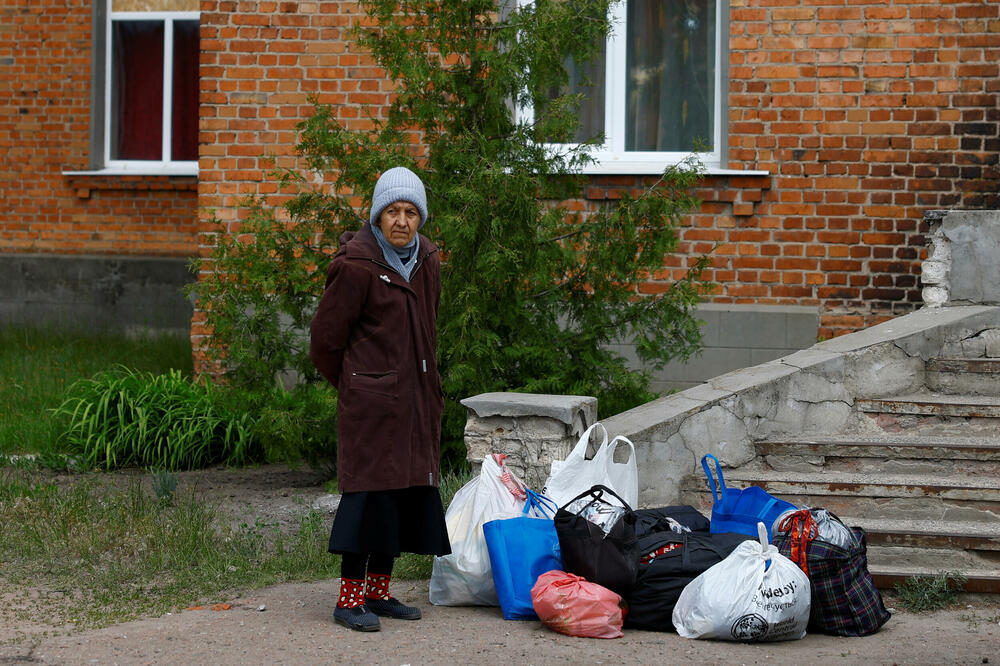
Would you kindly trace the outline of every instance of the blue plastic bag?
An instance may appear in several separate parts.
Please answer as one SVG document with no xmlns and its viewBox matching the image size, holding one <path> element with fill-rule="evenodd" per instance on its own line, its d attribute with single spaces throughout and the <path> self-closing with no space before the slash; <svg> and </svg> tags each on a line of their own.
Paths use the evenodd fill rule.
<svg viewBox="0 0 1000 666">
<path fill-rule="evenodd" d="M 758 486 L 753 486 L 743 489 L 727 488 L 724 479 L 720 463 L 714 455 L 706 454 L 701 461 L 713 495 L 713 507 L 710 522 L 710 533 L 732 532 L 754 536 L 758 536 L 757 523 L 763 522 L 767 530 L 768 539 L 772 539 L 772 524 L 785 511 L 798 509 L 794 504 L 774 497 Z M 708 459 L 714 461 L 719 483 L 718 488 L 708 465 Z"/>
<path fill-rule="evenodd" d="M 539 576 L 554 569 L 562 569 L 562 560 L 553 518 L 556 507 L 551 500 L 528 489 L 528 497 L 521 516 L 490 521 L 482 526 L 489 554 L 495 586 L 504 619 L 511 620 L 531 620 L 538 619 L 533 607 L 531 590 Z"/>
</svg>

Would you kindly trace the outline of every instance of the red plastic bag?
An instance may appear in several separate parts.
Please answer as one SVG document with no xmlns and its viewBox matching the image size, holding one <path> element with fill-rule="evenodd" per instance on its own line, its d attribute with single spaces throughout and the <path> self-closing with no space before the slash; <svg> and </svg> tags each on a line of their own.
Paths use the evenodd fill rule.
<svg viewBox="0 0 1000 666">
<path fill-rule="evenodd" d="M 558 570 L 553 570 L 539 576 L 532 589 L 531 595 L 534 609 L 543 624 L 554 631 L 572 636 L 599 638 L 618 638 L 623 636 L 622 628 L 625 613 L 621 597 L 610 590 L 574 574 Z"/>
</svg>

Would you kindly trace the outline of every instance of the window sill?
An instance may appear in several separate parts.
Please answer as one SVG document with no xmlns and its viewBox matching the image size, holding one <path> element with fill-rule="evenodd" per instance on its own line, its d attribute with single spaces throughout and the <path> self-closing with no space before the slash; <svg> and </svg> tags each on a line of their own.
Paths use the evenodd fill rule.
<svg viewBox="0 0 1000 666">
<path fill-rule="evenodd" d="M 579 171 L 584 175 L 604 176 L 619 175 L 660 175 L 671 162 L 663 161 L 624 161 L 618 162 L 609 160 L 589 165 Z M 747 176 L 762 177 L 772 175 L 768 170 L 750 170 L 728 169 L 713 165 L 705 164 L 704 169 L 705 176 Z"/>
<path fill-rule="evenodd" d="M 125 176 L 148 177 L 176 176 L 177 177 L 198 177 L 198 170 L 196 166 L 193 170 L 189 168 L 151 168 L 147 169 L 123 168 L 110 168 L 95 170 L 67 171 L 62 171 L 62 175 L 69 177 L 118 177 Z"/>
<path fill-rule="evenodd" d="M 110 170 L 78 171 L 63 171 L 62 175 L 67 178 L 70 186 L 80 199 L 89 199 L 93 191 L 137 190 L 154 191 L 197 192 L 198 184 L 197 173 L 176 171 L 172 172 L 140 173 L 134 170 L 126 171 Z"/>
</svg>

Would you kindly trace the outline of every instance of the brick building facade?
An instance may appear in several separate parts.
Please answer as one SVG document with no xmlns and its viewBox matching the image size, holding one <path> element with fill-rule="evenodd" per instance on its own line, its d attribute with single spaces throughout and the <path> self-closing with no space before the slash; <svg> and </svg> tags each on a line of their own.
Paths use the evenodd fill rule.
<svg viewBox="0 0 1000 666">
<path fill-rule="evenodd" d="M 661 289 L 697 254 L 711 251 L 712 265 L 705 277 L 719 285 L 712 302 L 723 308 L 807 308 L 817 312 L 819 337 L 832 337 L 914 309 L 920 303 L 919 264 L 924 245 L 922 218 L 927 211 L 946 208 L 999 208 L 998 171 L 1000 112 L 1000 3 L 996 0 L 719 0 L 723 17 L 722 156 L 697 192 L 704 203 L 682 232 L 683 246 L 640 290 L 648 294 Z M 16 254 L 192 257 L 209 250 L 212 215 L 238 229 L 241 198 L 260 193 L 278 202 L 282 196 L 266 174 L 273 162 L 294 166 L 295 125 L 311 112 L 308 94 L 334 106 L 348 126 L 365 128 L 362 107 L 386 104 L 392 88 L 379 69 L 345 42 L 345 29 L 358 20 L 356 4 L 336 1 L 200 0 L 200 119 L 198 175 L 106 175 L 93 160 L 93 129 L 87 119 L 92 104 L 94 23 L 92 4 L 83 0 L 0 0 L 0 87 L 4 92 L 0 123 L 0 259 Z M 649 180 L 649 174 L 595 173 L 587 194 L 590 206 Z M 201 313 L 195 310 L 192 331 L 196 343 L 202 334 Z"/>
</svg>

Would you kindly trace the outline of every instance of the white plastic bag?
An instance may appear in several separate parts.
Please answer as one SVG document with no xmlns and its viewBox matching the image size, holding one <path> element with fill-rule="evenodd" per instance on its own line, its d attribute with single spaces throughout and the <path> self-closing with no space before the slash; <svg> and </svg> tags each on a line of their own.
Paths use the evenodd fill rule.
<svg viewBox="0 0 1000 666">
<path fill-rule="evenodd" d="M 815 539 L 832 544 L 850 551 L 859 547 L 859 542 L 852 530 L 848 527 L 837 517 L 826 509 L 803 506 L 797 511 L 809 510 L 816 525 Z M 783 518 L 795 511 L 785 511 L 774 522 L 771 532 L 775 537 L 787 533 L 787 527 L 784 531 L 780 527 Z"/>
<path fill-rule="evenodd" d="M 523 482 L 507 469 L 502 455 L 495 454 L 484 458 L 479 476 L 465 485 L 456 493 L 447 510 L 445 516 L 452 553 L 446 556 L 434 558 L 429 589 L 429 599 L 432 604 L 452 606 L 473 605 L 499 606 L 487 547 L 482 527 L 488 521 L 521 515 L 526 500 L 526 491 Z"/>
<path fill-rule="evenodd" d="M 550 474 L 541 493 L 551 499 L 560 507 L 595 485 L 604 485 L 612 489 L 626 501 L 631 508 L 636 508 L 638 499 L 638 476 L 634 445 L 626 437 L 616 436 L 609 444 L 607 429 L 598 421 L 586 430 L 564 461 L 551 461 Z M 592 432 L 599 427 L 604 437 L 592 458 L 587 460 L 586 455 Z M 628 447 L 628 459 L 622 463 L 614 461 L 615 451 L 620 447 Z"/>
<path fill-rule="evenodd" d="M 778 552 L 777 548 L 768 544 L 766 526 L 758 522 L 759 541 L 748 540 L 739 545 L 730 555 L 698 576 L 683 589 L 672 613 L 672 621 L 679 635 L 686 638 L 710 638 L 747 642 L 790 640 L 804 638 L 810 614 L 811 593 L 809 580 L 799 567 Z"/>
</svg>

